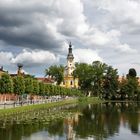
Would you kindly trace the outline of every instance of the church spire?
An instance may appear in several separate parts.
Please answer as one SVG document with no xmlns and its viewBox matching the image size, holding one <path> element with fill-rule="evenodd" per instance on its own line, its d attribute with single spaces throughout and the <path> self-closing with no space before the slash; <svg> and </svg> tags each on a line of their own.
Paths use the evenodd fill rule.
<svg viewBox="0 0 140 140">
<path fill-rule="evenodd" d="M 74 59 L 74 57 L 72 53 L 72 45 L 70 41 L 69 48 L 67 58 L 68 59 Z"/>
</svg>

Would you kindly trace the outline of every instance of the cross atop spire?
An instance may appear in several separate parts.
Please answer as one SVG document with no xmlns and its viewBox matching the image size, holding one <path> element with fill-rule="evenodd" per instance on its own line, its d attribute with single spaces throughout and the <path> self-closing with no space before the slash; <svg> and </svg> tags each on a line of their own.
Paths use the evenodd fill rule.
<svg viewBox="0 0 140 140">
<path fill-rule="evenodd" d="M 71 49 L 72 45 L 70 40 L 69 46 Z"/>
</svg>

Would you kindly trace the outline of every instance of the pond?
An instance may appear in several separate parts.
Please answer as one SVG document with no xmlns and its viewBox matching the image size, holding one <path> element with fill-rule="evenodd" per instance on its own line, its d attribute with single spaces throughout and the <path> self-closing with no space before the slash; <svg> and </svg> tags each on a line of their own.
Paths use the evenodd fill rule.
<svg viewBox="0 0 140 140">
<path fill-rule="evenodd" d="M 90 104 L 72 105 L 50 109 L 48 110 L 44 109 L 32 112 L 26 112 L 18 115 L 14 115 L 9 117 L 0 118 L 0 140 L 129 140 L 140 140 L 140 103 L 127 102 L 111 102 L 113 103 L 107 102 L 109 103 L 95 104 Z"/>
</svg>

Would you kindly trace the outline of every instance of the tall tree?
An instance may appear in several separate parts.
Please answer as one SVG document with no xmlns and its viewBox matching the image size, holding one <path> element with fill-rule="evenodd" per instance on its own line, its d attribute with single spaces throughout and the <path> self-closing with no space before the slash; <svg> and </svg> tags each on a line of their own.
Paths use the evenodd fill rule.
<svg viewBox="0 0 140 140">
<path fill-rule="evenodd" d="M 30 94 L 32 94 L 33 90 L 33 78 L 29 77 L 25 78 L 24 77 L 25 85 L 25 93 Z"/>
<path fill-rule="evenodd" d="M 39 82 L 35 79 L 33 79 L 33 93 L 35 94 L 39 94 Z"/>
<path fill-rule="evenodd" d="M 132 77 L 136 77 L 137 75 L 137 73 L 135 69 L 134 68 L 130 68 L 128 74 L 128 76 Z"/>
<path fill-rule="evenodd" d="M 79 80 L 79 84 L 80 88 L 86 92 L 87 93 L 91 92 L 92 90 L 92 83 L 94 79 L 93 80 L 94 73 L 92 65 L 91 65 L 84 63 L 78 63 L 74 66 L 76 66 L 76 68 L 73 73 L 73 75 L 76 79 L 78 76 Z"/>
<path fill-rule="evenodd" d="M 138 100 L 139 96 L 140 98 L 139 83 L 137 77 L 136 78 L 137 73 L 135 69 L 134 68 L 130 68 L 132 69 L 129 69 L 125 83 L 126 84 L 122 84 L 120 89 L 120 93 L 121 95 L 125 95 L 125 98 L 128 98 L 130 100 Z"/>
<path fill-rule="evenodd" d="M 89 93 L 90 92 L 95 96 L 110 98 L 107 96 L 111 95 L 112 97 L 116 92 L 118 88 L 118 76 L 117 69 L 114 69 L 106 64 L 99 61 L 94 61 L 92 64 L 92 65 L 84 63 L 76 64 L 76 68 L 73 74 L 74 76 L 79 78 L 79 85 L 81 88 L 83 90 Z"/>
<path fill-rule="evenodd" d="M 103 63 L 99 61 L 94 61 L 92 64 L 92 65 L 94 72 L 93 76 L 94 78 L 93 79 L 94 83 L 93 87 L 94 91 L 94 94 L 100 96 L 102 94 L 103 90 L 103 83 L 105 76 L 107 72 L 107 66 L 108 68 L 107 64 Z"/>
<path fill-rule="evenodd" d="M 14 87 L 14 93 L 21 95 L 25 93 L 25 82 L 23 77 L 22 76 L 18 76 L 13 78 L 13 81 L 14 85 L 13 83 Z"/>
<path fill-rule="evenodd" d="M 116 97 L 119 84 L 118 77 L 118 73 L 117 69 L 114 69 L 110 66 L 108 66 L 107 69 L 104 81 L 103 88 L 104 86 L 104 90 L 103 94 L 104 98 L 109 99 L 115 99 Z"/>
<path fill-rule="evenodd" d="M 11 75 L 4 73 L 6 74 L 3 74 L 0 80 L 0 93 L 12 93 L 13 91 L 13 82 L 10 76 Z"/>
<path fill-rule="evenodd" d="M 48 76 L 46 75 L 51 76 L 52 76 L 52 79 L 53 77 L 56 81 L 58 85 L 63 81 L 64 77 L 64 67 L 62 65 L 58 66 L 56 65 L 52 65 L 54 66 L 51 66 L 47 69 L 45 71 L 45 76 Z"/>
<path fill-rule="evenodd" d="M 45 84 L 42 82 L 40 82 L 39 85 L 39 94 L 41 95 L 45 95 Z"/>
</svg>

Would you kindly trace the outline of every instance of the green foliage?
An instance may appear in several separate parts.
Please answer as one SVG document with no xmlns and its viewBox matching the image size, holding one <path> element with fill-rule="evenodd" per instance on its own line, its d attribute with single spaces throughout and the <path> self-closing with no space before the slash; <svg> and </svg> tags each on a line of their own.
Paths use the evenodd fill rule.
<svg viewBox="0 0 140 140">
<path fill-rule="evenodd" d="M 34 94 L 38 95 L 39 93 L 39 82 L 35 79 L 33 79 L 33 94 Z"/>
<path fill-rule="evenodd" d="M 115 97 L 117 92 L 119 83 L 118 80 L 118 74 L 117 69 L 113 69 L 110 65 L 109 67 L 107 67 L 106 75 L 105 75 L 103 84 L 104 90 L 103 97 L 106 99 L 114 99 L 117 97 Z"/>
<path fill-rule="evenodd" d="M 137 75 L 136 70 L 133 68 L 129 69 L 129 71 L 128 76 L 131 77 L 136 77 Z"/>
<path fill-rule="evenodd" d="M 84 97 L 79 97 L 78 100 L 79 103 L 91 103 L 89 102 L 94 103 L 101 103 L 105 101 L 101 100 L 97 97 L 92 97 L 82 96 Z"/>
<path fill-rule="evenodd" d="M 92 65 L 84 63 L 82 63 L 76 64 L 76 69 L 73 74 L 75 78 L 76 77 L 79 77 L 79 85 L 84 92 L 85 90 L 85 93 L 91 93 L 92 95 L 101 97 L 106 98 L 112 98 L 116 92 L 118 88 L 118 76 L 117 69 L 114 69 L 106 64 L 99 61 L 94 61 L 92 64 Z"/>
<path fill-rule="evenodd" d="M 135 77 L 128 77 L 128 79 L 126 79 L 126 80 L 122 82 L 120 89 L 121 99 L 137 100 L 138 100 L 139 96 L 139 90 L 138 79 Z"/>
<path fill-rule="evenodd" d="M 46 95 L 49 95 L 47 96 L 51 95 L 51 85 L 50 84 L 46 84 L 45 87 L 45 91 Z"/>
<path fill-rule="evenodd" d="M 107 64 L 103 63 L 99 61 L 94 61 L 92 64 L 93 70 L 94 72 L 92 77 L 94 78 L 92 80 L 94 84 L 93 85 L 93 90 L 95 91 L 93 91 L 96 96 L 103 96 L 101 95 L 105 93 L 104 85 L 103 87 L 105 79 L 105 78 L 107 74 L 108 67 Z"/>
<path fill-rule="evenodd" d="M 78 100 L 80 102 L 87 102 L 88 101 L 88 97 L 79 97 Z"/>
<path fill-rule="evenodd" d="M 12 93 L 13 91 L 13 82 L 10 76 L 11 75 L 4 73 L 6 74 L 3 74 L 0 80 L 0 93 Z"/>
<path fill-rule="evenodd" d="M 25 78 L 24 77 L 25 85 L 25 93 L 30 94 L 33 92 L 33 78 L 29 77 Z"/>
<path fill-rule="evenodd" d="M 22 76 L 18 76 L 13 78 L 14 88 L 14 93 L 17 94 L 21 95 L 25 93 L 25 82 L 23 77 Z"/>
<path fill-rule="evenodd" d="M 38 104 L 27 106 L 23 106 L 15 108 L 4 109 L 0 109 L 0 117 L 3 116 L 5 117 L 6 115 L 9 116 L 14 114 L 16 115 L 20 113 L 30 112 L 34 110 L 45 109 L 43 108 L 48 109 L 54 107 L 62 106 L 64 105 L 73 104 L 77 102 L 77 99 L 74 99 L 70 100 L 65 100 L 58 102 L 49 103 L 45 104 Z"/>
<path fill-rule="evenodd" d="M 78 76 L 79 82 L 80 90 L 76 89 L 71 89 L 63 87 L 60 87 L 59 85 L 63 79 L 64 67 L 60 65 L 61 66 L 55 66 L 57 65 L 52 66 L 47 70 L 46 71 L 46 75 L 52 76 L 57 82 L 58 85 L 44 84 L 46 83 L 41 82 L 39 83 L 33 76 L 27 75 L 23 77 L 24 76 L 19 76 L 12 78 L 7 74 L 3 74 L 0 80 L 0 93 L 13 93 L 21 95 L 26 94 L 24 93 L 46 96 L 58 95 L 67 96 L 76 96 L 90 95 L 95 96 L 106 99 L 113 100 L 119 99 L 123 100 L 127 99 L 132 100 L 140 100 L 140 88 L 138 80 L 137 76 L 136 78 L 137 73 L 135 69 L 131 68 L 128 73 L 127 76 L 122 79 L 120 83 L 118 80 L 118 71 L 112 67 L 106 64 L 99 61 L 95 61 L 91 64 L 81 63 L 76 63 L 76 68 L 73 73 L 73 75 L 76 79 Z"/>
<path fill-rule="evenodd" d="M 55 66 L 50 66 L 48 70 L 47 68 L 45 71 L 46 75 L 45 73 L 46 77 L 47 75 L 51 76 L 56 80 L 58 85 L 63 81 L 64 77 L 64 68 L 61 64 L 60 66 L 54 65 Z"/>
<path fill-rule="evenodd" d="M 64 96 L 68 95 L 69 96 L 81 96 L 82 94 L 80 90 L 74 89 L 70 89 L 58 86 L 58 85 L 45 84 L 42 82 L 39 83 L 36 79 L 29 75 L 24 77 L 22 76 L 17 76 L 13 78 L 9 77 L 11 76 L 7 74 L 3 74 L 0 80 L 0 93 L 14 93 L 19 95 L 28 94 L 32 94 L 44 96 L 44 95 L 48 96 L 55 95 L 60 95 Z"/>
<path fill-rule="evenodd" d="M 88 92 L 90 89 L 91 91 L 92 85 L 91 85 L 93 73 L 94 72 L 92 66 L 85 63 L 80 63 L 78 64 L 77 62 L 76 67 L 76 68 L 73 73 L 73 75 L 76 79 L 78 76 L 79 80 L 79 85 L 81 89 Z"/>
<path fill-rule="evenodd" d="M 40 95 L 44 95 L 45 93 L 45 84 L 42 82 L 40 82 L 39 85 L 39 93 Z"/>
</svg>

